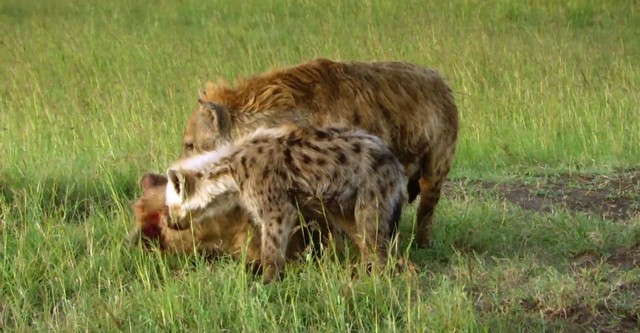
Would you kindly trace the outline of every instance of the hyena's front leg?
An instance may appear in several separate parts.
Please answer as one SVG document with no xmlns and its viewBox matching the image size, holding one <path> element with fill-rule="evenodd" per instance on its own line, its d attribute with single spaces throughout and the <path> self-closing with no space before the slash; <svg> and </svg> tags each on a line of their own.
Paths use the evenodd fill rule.
<svg viewBox="0 0 640 333">
<path fill-rule="evenodd" d="M 389 239 L 391 234 L 390 215 L 384 206 L 379 204 L 377 198 L 370 198 L 360 195 L 356 201 L 355 212 L 355 228 L 361 240 L 358 245 L 360 249 L 362 260 L 369 265 L 373 264 L 381 267 L 387 264 Z"/>
<path fill-rule="evenodd" d="M 295 224 L 297 217 L 296 211 L 294 206 L 283 197 L 279 200 L 273 200 L 265 201 L 257 207 L 261 225 L 261 263 L 263 275 L 263 282 L 267 284 L 280 274 L 285 265 L 286 253 L 290 235 L 290 231 Z M 274 199 L 273 195 L 267 197 Z"/>
</svg>

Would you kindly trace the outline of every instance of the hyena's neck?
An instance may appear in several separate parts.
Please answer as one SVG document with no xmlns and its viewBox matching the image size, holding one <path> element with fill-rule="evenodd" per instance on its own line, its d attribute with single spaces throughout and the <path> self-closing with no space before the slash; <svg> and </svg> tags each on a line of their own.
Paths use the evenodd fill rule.
<svg viewBox="0 0 640 333">
<path fill-rule="evenodd" d="M 214 170 L 214 171 L 205 175 L 208 178 L 206 184 L 206 189 L 209 196 L 214 197 L 230 194 L 234 194 L 238 193 L 239 189 L 238 185 L 231 172 L 227 163 L 223 169 L 218 170 Z"/>
<path fill-rule="evenodd" d="M 270 110 L 259 111 L 248 113 L 243 113 L 237 114 L 234 118 L 235 126 L 232 126 L 232 139 L 237 140 L 249 133 L 261 127 L 273 127 L 292 122 L 302 126 L 310 125 L 310 120 L 308 116 L 308 112 L 301 112 L 295 109 L 289 110 L 270 109 Z"/>
<path fill-rule="evenodd" d="M 216 175 L 204 176 L 209 178 L 206 184 L 203 186 L 200 199 L 204 202 L 209 202 L 206 205 L 207 215 L 212 216 L 223 215 L 234 209 L 236 209 L 239 203 L 239 188 L 235 180 L 227 168 L 226 171 Z"/>
<path fill-rule="evenodd" d="M 223 171 L 217 169 L 218 163 L 211 169 L 207 170 L 202 170 L 203 173 L 200 180 L 196 180 L 195 188 L 197 189 L 181 202 L 182 209 L 186 211 L 204 210 L 208 216 L 212 216 L 225 213 L 230 207 L 229 198 L 237 197 L 238 187 L 235 181 L 227 169 Z"/>
</svg>

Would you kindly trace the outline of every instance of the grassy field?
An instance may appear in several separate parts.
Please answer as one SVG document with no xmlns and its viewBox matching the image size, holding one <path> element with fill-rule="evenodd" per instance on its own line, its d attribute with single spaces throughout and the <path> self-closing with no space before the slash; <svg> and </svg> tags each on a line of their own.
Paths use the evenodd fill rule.
<svg viewBox="0 0 640 333">
<path fill-rule="evenodd" d="M 441 332 L 640 331 L 640 39 L 640 2 L 629 0 L 514 1 L 338 0 L 157 1 L 0 0 L 0 259 L 0 331 L 159 331 L 334 332 L 357 331 L 398 332 Z M 182 131 L 204 81 L 236 77 L 317 57 L 365 60 L 404 60 L 439 69 L 454 89 L 461 114 L 462 128 L 456 163 L 438 209 L 433 248 L 420 250 L 409 247 L 413 208 L 406 209 L 401 228 L 403 246 L 419 272 L 351 278 L 346 262 L 328 259 L 291 266 L 282 282 L 265 287 L 255 283 L 239 263 L 226 259 L 211 263 L 188 256 L 162 258 L 125 247 L 121 242 L 132 224 L 130 205 L 139 193 L 137 181 L 144 171 L 161 171 L 179 154 Z"/>
</svg>

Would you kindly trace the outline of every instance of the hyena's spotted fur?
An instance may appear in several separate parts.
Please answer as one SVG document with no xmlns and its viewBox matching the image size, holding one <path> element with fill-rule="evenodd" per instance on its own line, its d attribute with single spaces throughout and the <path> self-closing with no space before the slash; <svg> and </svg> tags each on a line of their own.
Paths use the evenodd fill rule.
<svg viewBox="0 0 640 333">
<path fill-rule="evenodd" d="M 179 161 L 168 170 L 167 202 L 173 227 L 183 229 L 210 217 L 225 213 L 239 203 L 250 213 L 261 229 L 261 261 L 265 282 L 269 282 L 283 268 L 290 227 L 295 225 L 300 209 L 324 212 L 331 227 L 343 230 L 359 249 L 362 260 L 372 264 L 386 264 L 389 242 L 397 226 L 405 196 L 403 167 L 391 151 L 383 145 L 379 138 L 360 130 L 341 128 L 300 127 L 292 125 L 270 128 L 261 128 L 233 143 L 225 145 L 213 151 Z"/>
</svg>

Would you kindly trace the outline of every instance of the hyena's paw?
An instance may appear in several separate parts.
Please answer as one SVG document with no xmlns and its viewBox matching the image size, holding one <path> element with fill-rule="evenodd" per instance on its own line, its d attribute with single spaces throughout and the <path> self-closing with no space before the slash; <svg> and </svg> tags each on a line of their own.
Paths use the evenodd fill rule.
<svg viewBox="0 0 640 333">
<path fill-rule="evenodd" d="M 283 269 L 279 269 L 276 265 L 267 265 L 262 267 L 262 281 L 264 285 L 268 285 L 269 284 L 275 280 L 281 280 L 283 276 L 284 271 Z"/>
</svg>

